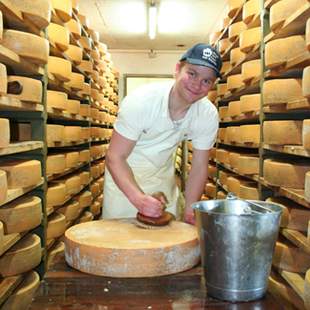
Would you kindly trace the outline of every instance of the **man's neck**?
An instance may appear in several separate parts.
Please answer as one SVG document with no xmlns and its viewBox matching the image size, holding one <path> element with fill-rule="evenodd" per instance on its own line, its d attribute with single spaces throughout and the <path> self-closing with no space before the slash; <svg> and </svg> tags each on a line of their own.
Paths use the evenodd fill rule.
<svg viewBox="0 0 310 310">
<path fill-rule="evenodd" d="M 172 120 L 179 120 L 184 118 L 187 112 L 191 105 L 191 104 L 186 102 L 184 99 L 179 96 L 174 87 L 172 87 L 172 88 L 169 95 L 169 100 L 168 104 L 170 117 Z"/>
</svg>

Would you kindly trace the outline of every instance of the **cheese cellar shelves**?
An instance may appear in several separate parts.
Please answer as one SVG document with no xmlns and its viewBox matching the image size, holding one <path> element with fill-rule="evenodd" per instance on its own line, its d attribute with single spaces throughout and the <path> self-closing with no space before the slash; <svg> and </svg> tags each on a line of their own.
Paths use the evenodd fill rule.
<svg viewBox="0 0 310 310">
<path fill-rule="evenodd" d="M 29 5 L 31 1 L 1 1 L 0 6 L 1 16 L 0 20 L 1 36 L 0 49 L 1 85 L 0 100 L 1 120 L 0 167 L 1 172 L 0 225 L 0 267 L 1 279 L 0 306 L 4 309 L 22 308 L 31 301 L 33 295 L 45 271 L 46 257 L 44 232 L 46 220 L 45 206 L 46 202 L 45 164 L 46 160 L 45 128 L 46 118 L 44 96 L 46 89 L 45 67 L 48 59 L 49 45 L 44 36 L 44 29 L 49 21 L 50 8 L 47 1 L 42 1 L 39 9 Z"/>
<path fill-rule="evenodd" d="M 269 280 L 270 290 L 281 303 L 303 309 L 309 307 L 310 229 L 310 186 L 309 133 L 310 107 L 309 103 L 310 43 L 310 5 L 308 1 L 291 1 L 287 0 L 273 1 L 250 0 L 246 1 L 230 0 L 228 4 L 228 13 L 223 22 L 226 26 L 212 34 L 210 41 L 219 48 L 223 58 L 222 78 L 209 94 L 209 99 L 218 107 L 220 122 L 215 154 L 216 167 L 211 160 L 209 167 L 209 179 L 206 185 L 204 199 L 224 198 L 228 192 L 232 192 L 241 198 L 265 200 L 279 204 L 283 210 L 280 234 L 276 247 L 273 262 L 274 269 Z"/>
</svg>

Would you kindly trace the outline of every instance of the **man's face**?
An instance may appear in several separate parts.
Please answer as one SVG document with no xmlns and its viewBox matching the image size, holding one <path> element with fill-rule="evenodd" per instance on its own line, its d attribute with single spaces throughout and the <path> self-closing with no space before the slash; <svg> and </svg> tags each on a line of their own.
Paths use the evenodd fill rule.
<svg viewBox="0 0 310 310">
<path fill-rule="evenodd" d="M 202 98 L 206 96 L 213 85 L 216 79 L 216 75 L 213 69 L 204 66 L 196 65 L 192 65 L 185 62 L 182 66 L 179 62 L 176 66 L 175 81 L 175 87 L 179 95 L 188 103 L 193 103 Z"/>
</svg>

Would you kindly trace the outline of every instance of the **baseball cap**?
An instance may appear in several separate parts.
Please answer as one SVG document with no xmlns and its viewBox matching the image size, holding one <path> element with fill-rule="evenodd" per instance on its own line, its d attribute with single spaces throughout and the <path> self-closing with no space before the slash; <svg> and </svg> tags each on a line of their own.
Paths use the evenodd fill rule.
<svg viewBox="0 0 310 310">
<path fill-rule="evenodd" d="M 208 44 L 200 43 L 198 43 L 186 51 L 181 58 L 180 61 L 185 61 L 188 63 L 195 65 L 199 65 L 208 67 L 212 69 L 216 72 L 217 77 L 221 77 L 220 71 L 222 66 L 222 61 L 221 57 L 219 53 L 215 48 Z"/>
</svg>

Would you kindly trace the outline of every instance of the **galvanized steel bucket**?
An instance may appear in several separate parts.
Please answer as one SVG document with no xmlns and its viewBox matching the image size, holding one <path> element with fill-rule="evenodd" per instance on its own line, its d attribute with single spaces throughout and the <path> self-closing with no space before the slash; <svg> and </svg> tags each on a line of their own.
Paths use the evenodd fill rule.
<svg viewBox="0 0 310 310">
<path fill-rule="evenodd" d="M 275 204 L 269 203 L 263 201 L 241 200 L 230 194 L 226 200 L 217 200 L 201 201 L 197 202 L 192 205 L 195 211 L 198 233 L 200 238 L 202 262 L 206 281 L 207 293 L 211 296 L 219 299 L 231 301 L 247 301 L 259 299 L 264 295 L 267 289 L 268 279 L 271 267 L 273 253 L 278 234 L 281 214 L 281 207 Z"/>
</svg>

